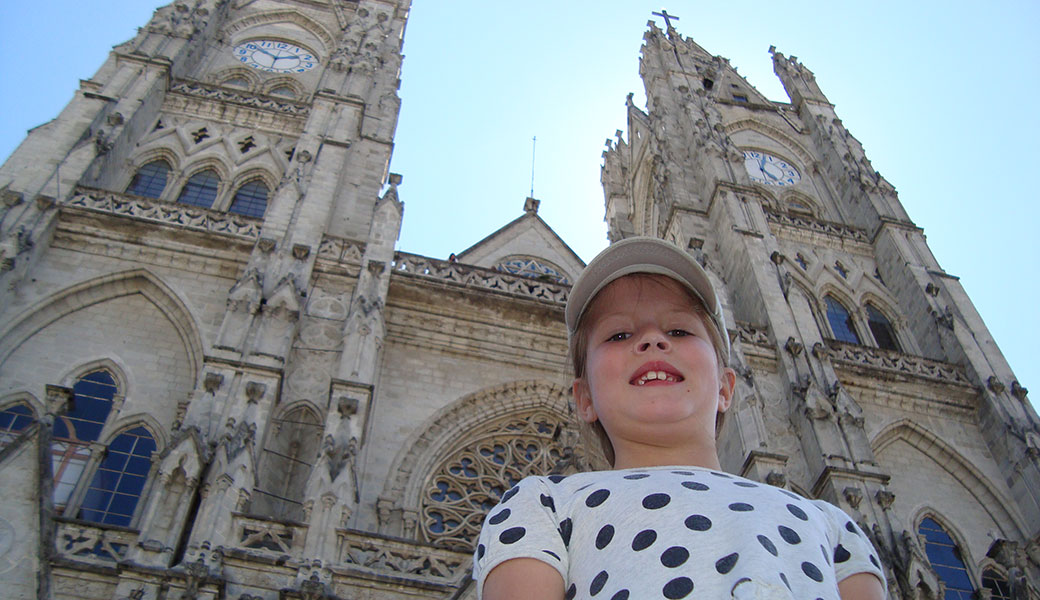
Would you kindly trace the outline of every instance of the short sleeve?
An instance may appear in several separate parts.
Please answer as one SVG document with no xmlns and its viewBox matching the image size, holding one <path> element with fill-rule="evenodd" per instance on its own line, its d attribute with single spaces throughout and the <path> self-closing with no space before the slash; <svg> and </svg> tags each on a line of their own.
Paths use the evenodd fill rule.
<svg viewBox="0 0 1040 600">
<path fill-rule="evenodd" d="M 570 519 L 560 522 L 557 516 L 555 501 L 545 480 L 539 477 L 527 477 L 505 493 L 497 506 L 489 512 L 484 521 L 475 551 L 473 577 L 477 583 L 478 599 L 482 594 L 484 581 L 488 573 L 501 563 L 514 558 L 534 558 L 553 566 L 566 581 L 568 569 L 567 545 L 570 537 Z"/>
<path fill-rule="evenodd" d="M 832 537 L 835 541 L 832 556 L 837 582 L 859 573 L 872 573 L 887 587 L 885 578 L 876 550 L 865 533 L 845 512 L 831 504 L 817 500 L 817 505 L 824 510 L 831 523 Z"/>
</svg>

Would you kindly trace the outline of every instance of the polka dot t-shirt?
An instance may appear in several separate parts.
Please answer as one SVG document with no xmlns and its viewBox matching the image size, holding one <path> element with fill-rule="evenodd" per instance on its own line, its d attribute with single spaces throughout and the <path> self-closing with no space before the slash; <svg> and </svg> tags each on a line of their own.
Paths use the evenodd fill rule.
<svg viewBox="0 0 1040 600">
<path fill-rule="evenodd" d="M 486 576 L 499 563 L 515 558 L 536 558 L 556 568 L 565 580 L 565 598 L 617 600 L 703 598 L 839 600 L 837 582 L 855 573 L 872 573 L 885 582 L 874 548 L 859 527 L 841 510 L 826 502 L 808 500 L 788 491 L 721 472 L 694 467 L 656 467 L 545 477 L 527 477 L 503 495 L 501 503 L 486 516 L 475 553 L 474 575 L 481 597 Z"/>
</svg>

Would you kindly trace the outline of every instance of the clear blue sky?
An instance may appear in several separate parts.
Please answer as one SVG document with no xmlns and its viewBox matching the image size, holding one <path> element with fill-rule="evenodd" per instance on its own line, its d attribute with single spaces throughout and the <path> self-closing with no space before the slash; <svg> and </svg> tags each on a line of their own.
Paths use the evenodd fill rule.
<svg viewBox="0 0 1040 600">
<path fill-rule="evenodd" d="M 710 51 L 725 57 L 761 91 L 774 100 L 787 100 L 771 69 L 768 46 L 797 57 L 812 70 L 847 127 L 863 144 L 874 165 L 896 188 L 912 220 L 925 230 L 933 253 L 948 272 L 958 276 L 1023 384 L 1040 392 L 1040 369 L 1032 357 L 1032 342 L 1040 338 L 1037 308 L 1040 208 L 1037 198 L 1037 142 L 1040 138 L 1040 60 L 1036 59 L 1035 33 L 1040 25 L 1040 2 L 1000 0 L 991 3 L 888 0 L 872 2 L 700 2 L 676 0 L 664 7 L 680 18 L 676 27 Z M 534 195 L 542 200 L 541 216 L 587 261 L 606 244 L 599 170 L 604 140 L 625 127 L 624 98 L 630 90 L 643 103 L 637 56 L 646 22 L 663 5 L 639 0 L 492 2 L 472 0 L 414 0 L 405 41 L 401 117 L 391 169 L 404 175 L 401 196 L 407 207 L 398 249 L 438 257 L 461 251 L 520 214 L 530 187 L 531 137 L 538 136 Z M 0 2 L 0 51 L 10 59 L 0 62 L 0 157 L 9 154 L 30 128 L 53 118 L 70 98 L 80 79 L 90 78 L 112 46 L 133 36 L 159 3 L 146 0 L 42 0 L 38 3 Z"/>
</svg>

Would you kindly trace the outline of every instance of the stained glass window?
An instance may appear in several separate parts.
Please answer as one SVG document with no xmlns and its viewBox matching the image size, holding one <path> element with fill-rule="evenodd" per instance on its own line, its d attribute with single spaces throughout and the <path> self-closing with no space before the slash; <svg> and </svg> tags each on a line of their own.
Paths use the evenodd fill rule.
<svg viewBox="0 0 1040 600">
<path fill-rule="evenodd" d="M 894 330 L 890 322 L 884 314 L 870 304 L 866 304 L 866 309 L 868 320 L 868 325 L 879 348 L 890 350 L 900 351 L 900 348 Z"/>
<path fill-rule="evenodd" d="M 827 311 L 827 318 L 835 339 L 848 343 L 859 344 L 861 343 L 859 338 L 855 331 L 854 325 L 849 311 L 839 302 L 830 296 L 826 296 L 825 299 Z"/>
<path fill-rule="evenodd" d="M 960 549 L 948 533 L 933 518 L 927 517 L 921 522 L 917 532 L 924 540 L 926 554 L 931 565 L 945 585 L 946 590 L 944 600 L 973 600 L 975 591 L 964 563 Z"/>
<path fill-rule="evenodd" d="M 278 96 L 286 98 L 291 99 L 295 98 L 295 93 L 291 87 L 285 85 L 281 85 L 276 87 L 269 92 L 270 95 Z"/>
<path fill-rule="evenodd" d="M 266 209 L 268 194 L 268 188 L 262 181 L 257 179 L 248 182 L 240 187 L 236 192 L 232 203 L 229 209 L 229 212 L 240 214 L 244 216 L 255 217 L 259 218 L 263 216 Z"/>
<path fill-rule="evenodd" d="M 1002 575 L 994 569 L 990 568 L 984 571 L 982 575 L 982 586 L 991 592 L 990 596 L 991 600 L 1011 600 L 1012 598 L 1010 586 L 1008 580 Z"/>
<path fill-rule="evenodd" d="M 78 518 L 94 522 L 123 526 L 129 526 L 139 499 L 143 491 L 151 463 L 150 458 L 156 447 L 153 437 L 144 427 L 137 427 L 119 435 L 110 443 L 81 504 Z"/>
<path fill-rule="evenodd" d="M 177 202 L 209 209 L 216 197 L 220 180 L 216 172 L 211 169 L 207 169 L 193 175 L 183 187 L 177 200 Z"/>
<path fill-rule="evenodd" d="M 7 408 L 0 412 L 0 449 L 4 448 L 16 438 L 18 434 L 30 425 L 36 420 L 34 412 L 31 407 L 24 403 L 18 403 Z"/>
<path fill-rule="evenodd" d="M 144 165 L 138 170 L 126 191 L 128 193 L 151 198 L 159 198 L 165 187 L 170 169 L 170 165 L 164 160 L 155 160 Z"/>
<path fill-rule="evenodd" d="M 502 260 L 496 267 L 501 270 L 512 274 L 566 285 L 570 283 L 568 279 L 559 268 L 540 260 L 528 257 L 519 257 L 513 256 Z"/>
<path fill-rule="evenodd" d="M 76 485 L 90 456 L 90 443 L 97 440 L 111 410 L 117 388 L 113 377 L 106 370 L 97 370 L 79 379 L 73 388 L 72 409 L 55 419 L 52 448 L 52 466 L 54 478 L 54 502 L 56 507 L 63 509 Z"/>
</svg>

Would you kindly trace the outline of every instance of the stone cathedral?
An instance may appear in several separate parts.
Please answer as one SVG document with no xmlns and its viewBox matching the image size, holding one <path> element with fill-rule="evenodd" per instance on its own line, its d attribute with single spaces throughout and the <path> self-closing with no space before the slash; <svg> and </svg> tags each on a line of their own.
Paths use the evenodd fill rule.
<svg viewBox="0 0 1040 600">
<path fill-rule="evenodd" d="M 159 9 L 134 39 L 118 45 L 57 118 L 32 130 L 0 169 L 0 575 L 5 597 L 18 599 L 221 600 L 475 598 L 470 553 L 483 516 L 512 484 L 529 473 L 570 473 L 599 464 L 572 425 L 563 305 L 583 262 L 538 215 L 538 201 L 530 197 L 516 219 L 446 261 L 395 249 L 403 215 L 402 176 L 390 172 L 408 0 L 179 0 Z M 840 505 L 869 532 L 884 562 L 890 598 L 1040 598 L 1040 420 L 957 279 L 942 270 L 888 182 L 874 169 L 807 67 L 773 49 L 771 60 L 791 102 L 768 101 L 728 64 L 678 33 L 667 20 L 648 24 L 640 67 L 648 98 L 645 110 L 628 101 L 627 131 L 608 141 L 602 171 L 609 238 L 652 235 L 673 241 L 698 257 L 723 292 L 739 385 L 721 440 L 722 465 L 729 471 Z"/>
</svg>

